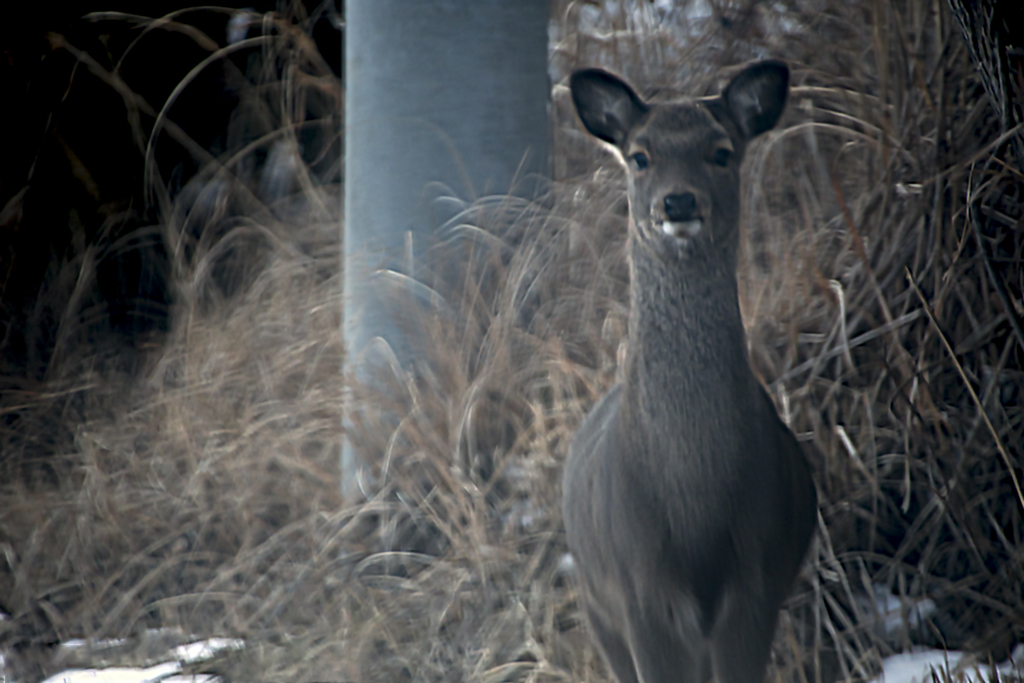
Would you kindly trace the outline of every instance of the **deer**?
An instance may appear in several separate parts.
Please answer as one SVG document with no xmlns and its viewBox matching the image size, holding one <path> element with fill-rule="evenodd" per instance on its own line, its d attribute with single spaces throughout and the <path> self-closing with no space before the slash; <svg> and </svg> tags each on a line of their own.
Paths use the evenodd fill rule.
<svg viewBox="0 0 1024 683">
<path fill-rule="evenodd" d="M 740 166 L 749 141 L 775 127 L 786 105 L 790 71 L 782 61 L 766 60 L 745 67 L 714 97 L 647 103 L 621 78 L 598 68 L 573 72 L 569 86 L 578 117 L 587 131 L 607 147 L 626 168 L 629 219 L 626 249 L 630 277 L 627 340 L 620 381 L 595 404 L 571 441 L 564 470 L 562 510 L 569 549 L 575 562 L 579 600 L 592 634 L 618 682 L 759 683 L 764 679 L 779 612 L 797 577 L 817 523 L 817 496 L 808 462 L 793 432 L 784 424 L 750 364 L 739 304 L 737 277 L 740 207 Z"/>
</svg>

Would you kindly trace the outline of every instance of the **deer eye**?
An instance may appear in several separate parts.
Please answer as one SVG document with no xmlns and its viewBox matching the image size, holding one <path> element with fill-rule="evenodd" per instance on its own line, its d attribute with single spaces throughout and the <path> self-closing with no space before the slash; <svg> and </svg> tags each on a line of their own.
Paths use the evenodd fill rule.
<svg viewBox="0 0 1024 683">
<path fill-rule="evenodd" d="M 650 161 L 648 155 L 643 152 L 637 152 L 630 156 L 637 170 L 642 170 L 648 168 Z"/>
<path fill-rule="evenodd" d="M 732 152 L 725 147 L 716 149 L 713 155 L 713 163 L 720 167 L 727 167 L 732 157 Z"/>
</svg>

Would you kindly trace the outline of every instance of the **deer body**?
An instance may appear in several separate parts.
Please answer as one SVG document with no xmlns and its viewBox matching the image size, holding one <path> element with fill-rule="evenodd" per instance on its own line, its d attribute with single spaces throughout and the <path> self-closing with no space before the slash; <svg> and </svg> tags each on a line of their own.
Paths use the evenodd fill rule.
<svg viewBox="0 0 1024 683">
<path fill-rule="evenodd" d="M 788 70 L 780 62 L 756 63 L 737 76 L 719 98 L 647 105 L 620 79 L 597 69 L 575 73 L 571 85 L 578 113 L 589 132 L 613 147 L 627 167 L 630 208 L 628 247 L 631 309 L 623 380 L 600 401 L 584 421 L 570 447 L 563 483 L 563 513 L 570 547 L 579 569 L 582 601 L 596 639 L 620 683 L 705 682 L 713 675 L 719 683 L 759 683 L 763 678 L 779 608 L 791 588 L 810 541 L 816 518 L 816 495 L 808 466 L 799 446 L 750 369 L 738 300 L 735 270 L 739 219 L 739 166 L 747 141 L 775 125 L 788 92 Z"/>
</svg>

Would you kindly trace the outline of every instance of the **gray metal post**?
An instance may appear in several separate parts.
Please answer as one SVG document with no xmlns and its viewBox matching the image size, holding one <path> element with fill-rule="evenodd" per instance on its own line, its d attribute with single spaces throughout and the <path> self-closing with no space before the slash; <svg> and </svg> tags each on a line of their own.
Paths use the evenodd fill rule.
<svg viewBox="0 0 1024 683">
<path fill-rule="evenodd" d="M 549 0 L 348 0 L 345 7 L 346 85 L 344 271 L 344 336 L 347 348 L 347 371 L 361 377 L 362 355 L 373 338 L 384 337 L 406 367 L 415 356 L 415 346 L 399 332 L 394 315 L 373 283 L 373 273 L 382 267 L 404 272 L 403 264 L 416 259 L 433 243 L 432 232 L 446 216 L 433 215 L 426 190 L 431 183 L 441 183 L 465 201 L 485 194 L 530 193 L 530 183 L 521 184 L 517 193 L 514 183 L 532 175 L 547 176 L 549 145 L 547 47 Z M 347 440 L 342 453 L 342 492 L 353 494 L 358 464 Z"/>
</svg>

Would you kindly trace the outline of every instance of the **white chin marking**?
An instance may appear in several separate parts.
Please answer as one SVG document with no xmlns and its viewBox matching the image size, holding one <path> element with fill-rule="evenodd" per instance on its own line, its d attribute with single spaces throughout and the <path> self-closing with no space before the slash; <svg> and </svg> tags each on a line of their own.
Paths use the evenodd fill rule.
<svg viewBox="0 0 1024 683">
<path fill-rule="evenodd" d="M 683 222 L 663 221 L 661 225 L 663 233 L 676 239 L 681 244 L 687 244 L 690 238 L 696 237 L 702 229 L 703 225 L 703 221 L 699 219 Z"/>
</svg>

